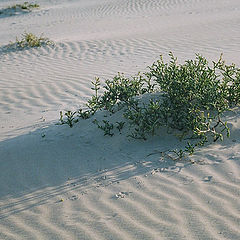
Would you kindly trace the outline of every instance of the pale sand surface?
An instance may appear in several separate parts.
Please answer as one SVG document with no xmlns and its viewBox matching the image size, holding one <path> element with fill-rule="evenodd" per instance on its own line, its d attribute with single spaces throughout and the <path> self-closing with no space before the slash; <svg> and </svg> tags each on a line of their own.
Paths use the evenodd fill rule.
<svg viewBox="0 0 240 240">
<path fill-rule="evenodd" d="M 25 31 L 43 34 L 56 42 L 56 48 L 46 47 L 18 52 L 0 50 L 0 239 L 115 239 L 233 239 L 240 239 L 240 112 L 238 111 L 226 117 L 230 123 L 232 133 L 231 137 L 223 142 L 214 143 L 201 149 L 190 159 L 174 161 L 162 152 L 178 147 L 184 143 L 179 143 L 175 137 L 164 132 L 145 142 L 127 138 L 127 129 L 122 134 L 111 137 L 104 137 L 101 131 L 91 123 L 92 119 L 80 122 L 72 128 L 56 125 L 60 110 L 77 109 L 91 96 L 91 81 L 98 75 L 102 81 L 113 76 L 118 72 L 123 72 L 129 75 L 145 70 L 162 54 L 166 57 L 169 51 L 173 51 L 180 61 L 193 58 L 195 53 L 200 53 L 211 60 L 217 60 L 222 52 L 228 63 L 235 62 L 239 67 L 240 53 L 239 43 L 240 39 L 240 0 L 73 0 L 69 1 L 43 0 L 39 2 L 41 8 L 30 13 L 13 16 L 0 15 L 0 45 L 4 46 Z M 0 9 L 15 3 L 16 1 L 1 0 Z M 99 113 L 97 117 L 101 118 L 103 113 Z"/>
</svg>

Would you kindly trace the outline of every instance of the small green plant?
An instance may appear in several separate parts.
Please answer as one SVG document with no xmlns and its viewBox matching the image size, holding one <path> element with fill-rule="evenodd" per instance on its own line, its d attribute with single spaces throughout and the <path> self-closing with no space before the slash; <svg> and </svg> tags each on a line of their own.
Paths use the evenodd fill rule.
<svg viewBox="0 0 240 240">
<path fill-rule="evenodd" d="M 114 136 L 113 135 L 115 134 L 111 131 L 113 131 L 114 125 L 108 121 L 106 120 L 102 120 L 103 124 L 102 126 L 96 119 L 92 122 L 98 126 L 98 128 L 104 131 L 104 135 Z"/>
<path fill-rule="evenodd" d="M 116 122 L 117 126 L 116 127 L 119 131 L 120 132 L 121 132 L 124 126 L 125 122 L 123 121 L 119 122 Z"/>
<path fill-rule="evenodd" d="M 90 118 L 93 114 L 91 110 L 86 110 L 84 111 L 83 109 L 79 109 L 77 113 L 78 113 L 78 117 L 84 119 L 86 119 Z"/>
<path fill-rule="evenodd" d="M 95 79 L 94 83 L 93 81 L 91 82 L 93 86 L 91 89 L 96 93 L 92 96 L 92 98 L 88 100 L 87 106 L 89 109 L 91 113 L 92 111 L 93 115 L 97 110 L 101 108 L 100 105 L 98 92 L 100 88 L 100 82 L 99 78 L 95 78 Z"/>
<path fill-rule="evenodd" d="M 195 147 L 198 145 L 194 144 L 193 144 L 189 142 L 188 141 L 186 147 L 185 145 L 185 150 L 184 151 L 188 153 L 190 155 L 194 154 L 195 150 Z"/>
<path fill-rule="evenodd" d="M 76 112 L 69 111 L 65 112 L 64 116 L 65 115 L 67 119 L 66 120 L 63 118 L 63 113 L 64 112 L 60 111 L 60 123 L 63 124 L 67 124 L 72 128 L 74 123 L 78 122 L 78 119 L 75 119 L 74 117 L 76 113 Z"/>
<path fill-rule="evenodd" d="M 176 159 L 174 158 L 172 159 L 179 160 L 180 160 L 184 157 L 184 153 L 185 151 L 181 149 L 180 150 L 174 149 L 176 150 L 172 150 L 168 152 L 173 153 L 178 157 Z"/>
<path fill-rule="evenodd" d="M 16 37 L 16 42 L 14 43 L 10 43 L 8 46 L 8 48 L 15 47 L 13 48 L 20 49 L 36 47 L 40 47 L 46 45 L 54 45 L 54 43 L 47 38 L 43 37 L 43 35 L 42 33 L 39 37 L 31 33 L 24 32 L 22 35 L 21 39 L 20 39 Z"/>
</svg>

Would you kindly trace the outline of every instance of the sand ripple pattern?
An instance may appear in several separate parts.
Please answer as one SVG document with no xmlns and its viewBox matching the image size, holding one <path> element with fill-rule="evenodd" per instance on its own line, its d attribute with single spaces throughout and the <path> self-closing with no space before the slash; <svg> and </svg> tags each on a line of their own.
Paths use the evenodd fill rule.
<svg viewBox="0 0 240 240">
<path fill-rule="evenodd" d="M 166 57 L 169 51 L 173 51 L 180 61 L 193 58 L 195 53 L 200 53 L 215 61 L 222 51 L 226 60 L 238 63 L 240 54 L 239 47 L 239 1 L 209 0 L 83 0 L 62 1 L 56 0 L 42 0 L 43 8 L 28 14 L 0 18 L 0 38 L 5 44 L 26 30 L 32 31 L 37 29 L 56 42 L 56 46 L 18 51 L 0 49 L 0 122 L 1 134 L 6 128 L 6 133 L 0 143 L 0 239 L 9 240 L 44 239 L 119 240 L 150 239 L 159 240 L 163 239 L 210 240 L 240 239 L 240 155 L 238 138 L 239 134 L 239 122 L 234 122 L 237 130 L 232 134 L 233 139 L 212 147 L 207 147 L 194 156 L 195 165 L 187 161 L 174 161 L 160 152 L 162 146 L 175 147 L 175 138 L 165 141 L 164 136 L 143 143 L 139 141 L 128 141 L 124 134 L 115 138 L 104 138 L 97 127 L 85 121 L 73 128 L 52 125 L 48 122 L 43 123 L 43 118 L 28 122 L 27 118 L 40 115 L 48 116 L 50 110 L 55 111 L 54 120 L 58 117 L 59 110 L 75 110 L 84 103 L 91 94 L 91 82 L 97 75 L 103 81 L 119 72 L 131 75 L 144 70 L 162 54 Z M 3 7 L 10 2 L 5 0 L 0 3 Z M 14 126 L 19 131 L 15 137 L 13 131 Z M 22 128 L 25 135 L 18 135 Z M 20 111 L 22 115 L 13 115 Z"/>
<path fill-rule="evenodd" d="M 206 52 L 209 57 L 218 54 L 224 40 L 216 41 L 214 46 L 210 46 L 208 42 L 199 44 L 192 39 L 184 39 L 184 43 L 173 35 L 168 39 L 156 41 L 142 38 L 128 39 L 109 40 L 70 42 L 59 43 L 53 48 L 49 47 L 45 47 L 38 49 L 32 49 L 19 52 L 0 52 L 0 58 L 1 64 L 0 69 L 1 81 L 0 90 L 0 108 L 5 112 L 24 108 L 29 110 L 40 107 L 43 108 L 56 108 L 64 105 L 73 106 L 77 104 L 81 104 L 92 94 L 90 89 L 92 80 L 98 76 L 103 80 L 112 77 L 118 72 L 123 72 L 129 74 L 135 74 L 139 71 L 145 71 L 147 66 L 151 65 L 162 53 L 166 54 L 174 48 L 178 50 L 174 53 L 177 55 L 187 54 L 186 50 L 188 45 L 190 45 L 197 50 L 195 52 Z M 234 50 L 238 43 L 237 37 L 230 45 L 226 42 L 225 53 L 237 54 L 238 53 Z M 194 57 L 191 52 L 190 57 Z M 141 59 L 141 64 L 138 60 Z"/>
<path fill-rule="evenodd" d="M 69 178 L 64 185 L 53 187 L 48 187 L 27 193 L 14 199 L 9 196 L 0 205 L 0 224 L 1 230 L 0 235 L 1 239 L 19 239 L 18 236 L 26 236 L 26 239 L 81 239 L 85 240 L 102 239 L 191 239 L 239 239 L 240 235 L 239 225 L 240 221 L 240 204 L 238 200 L 240 196 L 240 185 L 239 164 L 239 153 L 234 145 L 232 158 L 226 161 L 223 151 L 220 146 L 217 156 L 210 150 L 205 152 L 208 156 L 208 161 L 201 164 L 192 165 L 187 162 L 179 163 L 165 159 L 156 154 L 143 158 L 138 161 L 119 165 L 110 169 L 102 169 L 95 173 L 90 173 L 82 177 Z M 52 169 L 54 174 L 63 170 L 59 164 L 56 170 Z M 116 158 L 127 160 L 127 155 L 120 155 Z M 50 182 L 50 178 L 38 180 Z M 9 230 L 9 226 L 15 227 Z"/>
<path fill-rule="evenodd" d="M 74 2 L 66 9 L 64 9 L 64 5 L 56 5 L 55 9 L 53 8 L 50 9 L 51 11 L 46 10 L 38 14 L 44 14 L 50 17 L 54 15 L 58 20 L 58 17 L 64 17 L 71 15 L 72 18 L 89 18 L 93 17 L 95 18 L 111 16 L 127 16 L 152 14 L 156 14 L 156 13 L 165 15 L 171 10 L 176 10 L 183 9 L 189 6 L 194 6 L 202 1 L 198 0 L 190 0 L 192 1 L 184 0 L 154 0 L 150 1 L 146 0 L 126 0 L 120 1 L 114 0 L 110 1 L 106 1 L 90 1 Z"/>
<path fill-rule="evenodd" d="M 69 105 L 83 102 L 87 96 L 91 96 L 90 83 L 96 75 L 104 78 L 111 77 L 119 72 L 127 72 L 125 67 L 133 66 L 132 74 L 138 73 L 139 69 L 134 62 L 134 58 L 144 54 L 146 59 L 154 54 L 154 50 L 157 46 L 157 43 L 151 42 L 145 40 L 129 39 L 131 40 L 69 42 L 57 44 L 55 48 L 45 47 L 38 49 L 32 49 L 19 52 L 2 52 L 1 59 L 0 75 L 2 76 L 0 89 L 1 93 L 0 97 L 1 107 L 3 111 L 9 111 L 22 108 L 29 109 L 39 107 L 53 108 L 61 105 L 65 103 Z"/>
</svg>

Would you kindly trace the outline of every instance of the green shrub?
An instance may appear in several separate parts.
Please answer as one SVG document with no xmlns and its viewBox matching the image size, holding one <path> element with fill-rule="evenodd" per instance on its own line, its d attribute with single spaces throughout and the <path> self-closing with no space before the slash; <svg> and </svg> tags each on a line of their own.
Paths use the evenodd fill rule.
<svg viewBox="0 0 240 240">
<path fill-rule="evenodd" d="M 188 142 L 184 150 L 174 150 L 176 154 L 181 155 L 185 152 L 193 154 L 196 146 L 201 146 L 210 140 L 216 141 L 219 139 L 223 140 L 224 133 L 228 136 L 231 134 L 227 123 L 222 120 L 222 114 L 235 106 L 240 106 L 240 69 L 233 65 L 226 65 L 221 56 L 219 60 L 210 65 L 206 59 L 198 54 L 194 60 L 187 60 L 182 64 L 178 64 L 177 59 L 170 52 L 170 63 L 164 63 L 162 56 L 153 65 L 149 67 L 149 71 L 141 75 L 139 74 L 135 77 L 127 78 L 120 74 L 114 77 L 113 80 L 107 80 L 103 88 L 103 94 L 99 94 L 100 86 L 100 82 L 98 78 L 92 83 L 95 93 L 92 98 L 88 100 L 87 106 L 87 110 L 80 109 L 77 115 L 73 113 L 73 119 L 83 118 L 84 119 L 91 117 L 96 111 L 103 110 L 113 113 L 123 109 L 122 117 L 126 119 L 130 127 L 129 132 L 129 136 L 146 140 L 150 134 L 155 135 L 160 128 L 164 127 L 180 132 L 181 138 L 187 137 L 192 139 L 193 143 Z M 105 135 L 113 135 L 114 124 L 106 120 L 103 121 L 104 125 L 100 125 L 96 119 L 95 124 L 104 131 Z M 121 127 L 122 130 L 124 124 Z"/>
<path fill-rule="evenodd" d="M 95 82 L 92 82 L 93 86 L 92 90 L 94 90 L 95 94 L 88 102 L 87 106 L 91 109 L 93 113 L 100 109 L 104 109 L 109 111 L 113 113 L 114 112 L 119 110 L 123 106 L 127 104 L 136 96 L 143 94 L 149 90 L 145 86 L 146 80 L 140 75 L 130 78 L 132 79 L 127 78 L 122 74 L 118 73 L 112 80 L 106 80 L 104 87 L 103 85 L 104 91 L 101 96 L 97 95 L 100 88 L 100 82 L 99 78 L 95 78 Z"/>
<path fill-rule="evenodd" d="M 213 67 L 210 67 L 206 59 L 199 55 L 197 55 L 195 60 L 189 60 L 179 66 L 175 57 L 170 53 L 171 60 L 169 64 L 164 63 L 162 58 L 150 67 L 150 74 L 158 84 L 163 95 L 163 101 L 161 104 L 161 113 L 165 123 L 172 128 L 187 132 L 192 130 L 194 133 L 200 136 L 205 135 L 206 131 L 214 134 L 215 139 L 221 136 L 216 131 L 215 127 L 213 125 L 217 124 L 225 127 L 225 125 L 219 118 L 222 112 L 226 111 L 230 106 L 231 104 L 236 103 L 235 98 L 229 90 L 230 84 L 229 79 L 223 77 L 222 72 L 225 72 L 223 68 L 225 65 L 221 58 L 217 63 L 213 62 Z M 234 84 L 240 79 L 235 79 Z M 239 91 L 239 84 L 236 90 Z"/>
<path fill-rule="evenodd" d="M 24 4 L 17 4 L 11 7 L 8 8 L 18 9 L 17 8 L 25 10 L 29 10 L 29 11 L 35 8 L 39 8 L 40 6 L 37 4 L 26 2 L 22 3 Z"/>
<path fill-rule="evenodd" d="M 37 36 L 32 33 L 23 32 L 21 39 L 16 38 L 16 42 L 14 43 L 11 42 L 8 46 L 8 48 L 14 47 L 18 49 L 30 48 L 35 47 L 40 47 L 46 45 L 54 45 L 54 43 L 47 38 L 43 37 L 43 35 Z"/>
</svg>

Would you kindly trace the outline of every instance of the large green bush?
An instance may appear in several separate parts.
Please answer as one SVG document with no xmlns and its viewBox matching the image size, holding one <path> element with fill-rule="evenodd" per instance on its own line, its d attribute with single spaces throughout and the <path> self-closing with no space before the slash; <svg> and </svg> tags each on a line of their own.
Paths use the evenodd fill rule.
<svg viewBox="0 0 240 240">
<path fill-rule="evenodd" d="M 85 119 L 91 117 L 97 111 L 104 110 L 114 113 L 121 110 L 123 118 L 128 122 L 130 127 L 128 135 L 134 138 L 145 139 L 151 134 L 154 135 L 160 128 L 164 127 L 181 132 L 182 137 L 187 136 L 195 139 L 192 143 L 188 143 L 184 151 L 192 154 L 195 147 L 201 145 L 210 140 L 216 141 L 223 138 L 224 132 L 228 137 L 230 133 L 228 125 L 222 119 L 222 114 L 235 106 L 239 106 L 240 102 L 240 69 L 233 65 L 226 65 L 221 56 L 219 60 L 210 65 L 206 59 L 198 54 L 194 60 L 187 60 L 182 64 L 178 64 L 177 59 L 170 52 L 170 63 L 165 63 L 162 57 L 151 66 L 149 67 L 149 71 L 141 75 L 139 74 L 135 77 L 127 78 L 123 75 L 119 74 L 111 80 L 107 80 L 103 88 L 103 93 L 99 94 L 100 87 L 100 82 L 98 78 L 93 83 L 93 89 L 95 93 L 86 105 L 87 109 L 81 109 L 75 112 L 69 112 L 65 113 L 67 119 L 65 120 L 61 111 L 61 123 L 67 123 L 70 127 L 81 118 Z M 111 123 L 107 120 L 100 121 L 94 120 L 93 122 L 108 135 L 113 136 L 114 125 L 119 128 L 120 122 Z M 121 122 L 121 130 L 125 122 Z"/>
</svg>

